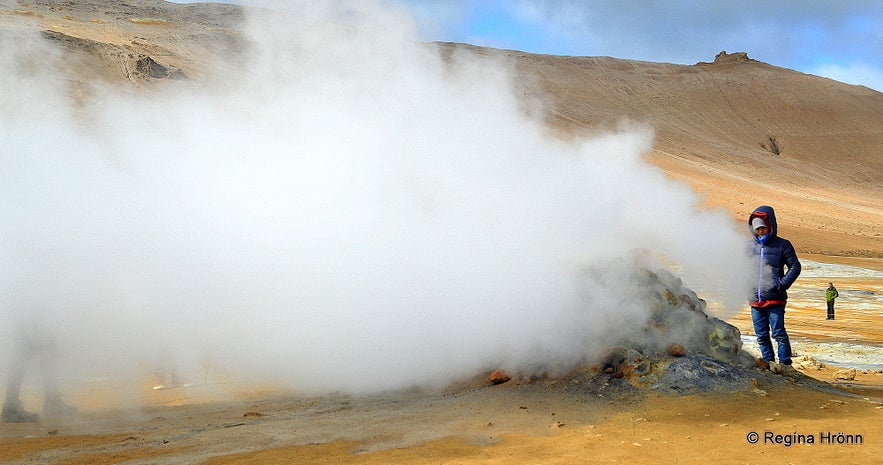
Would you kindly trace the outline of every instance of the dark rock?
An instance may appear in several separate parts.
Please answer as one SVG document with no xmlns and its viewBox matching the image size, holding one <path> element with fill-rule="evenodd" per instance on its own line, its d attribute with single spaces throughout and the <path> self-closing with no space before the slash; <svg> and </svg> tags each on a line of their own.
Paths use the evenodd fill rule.
<svg viewBox="0 0 883 465">
<path fill-rule="evenodd" d="M 660 370 L 657 381 L 651 387 L 655 390 L 665 393 L 675 393 L 684 395 L 702 392 L 726 391 L 746 389 L 750 384 L 750 379 L 745 376 L 743 370 L 730 364 L 719 361 L 707 355 L 695 354 L 676 359 Z"/>
<path fill-rule="evenodd" d="M 135 70 L 144 75 L 154 78 L 167 78 L 170 73 L 168 68 L 157 62 L 149 56 L 138 58 L 135 63 Z"/>
</svg>

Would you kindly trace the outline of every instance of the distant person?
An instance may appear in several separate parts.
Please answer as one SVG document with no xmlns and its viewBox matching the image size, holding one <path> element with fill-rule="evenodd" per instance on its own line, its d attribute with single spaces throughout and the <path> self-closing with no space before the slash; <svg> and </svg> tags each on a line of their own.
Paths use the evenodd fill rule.
<svg viewBox="0 0 883 465">
<path fill-rule="evenodd" d="M 57 380 L 55 371 L 56 355 L 56 345 L 51 337 L 38 333 L 38 331 L 22 329 L 17 334 L 18 339 L 12 351 L 12 358 L 8 376 L 5 400 L 0 416 L 0 420 L 4 423 L 35 422 L 40 417 L 36 414 L 25 410 L 20 399 L 20 391 L 28 363 L 33 358 L 37 358 L 40 363 L 44 385 L 44 415 L 51 416 L 73 415 L 78 409 L 65 403 L 62 399 L 57 386 Z"/>
<path fill-rule="evenodd" d="M 776 360 L 776 354 L 773 349 L 770 336 L 777 342 L 779 364 L 788 366 L 792 364 L 790 340 L 785 328 L 784 314 L 788 296 L 786 291 L 795 282 L 801 271 L 801 266 L 793 246 L 789 241 L 777 235 L 777 223 L 774 209 L 769 206 L 760 206 L 751 213 L 748 219 L 749 226 L 754 236 L 754 253 L 757 258 L 757 282 L 756 287 L 749 300 L 754 328 L 762 358 L 759 365 L 768 367 L 770 363 Z"/>
<path fill-rule="evenodd" d="M 835 312 L 834 308 L 835 300 L 839 295 L 838 290 L 834 287 L 833 283 L 829 282 L 826 291 L 825 295 L 827 303 L 827 320 L 835 320 Z"/>
</svg>

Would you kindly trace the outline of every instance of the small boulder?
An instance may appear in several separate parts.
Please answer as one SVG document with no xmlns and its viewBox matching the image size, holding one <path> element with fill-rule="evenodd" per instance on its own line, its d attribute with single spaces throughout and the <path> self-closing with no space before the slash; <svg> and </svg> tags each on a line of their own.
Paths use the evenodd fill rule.
<svg viewBox="0 0 883 465">
<path fill-rule="evenodd" d="M 683 345 L 677 343 L 673 343 L 668 346 L 667 351 L 669 355 L 676 357 L 681 357 L 685 355 L 686 351 Z"/>
<path fill-rule="evenodd" d="M 846 369 L 835 372 L 833 376 L 835 380 L 854 380 L 856 375 L 856 370 L 852 368 Z"/>
<path fill-rule="evenodd" d="M 492 371 L 488 377 L 489 382 L 495 385 L 502 384 L 508 382 L 511 378 L 509 374 L 504 370 L 499 369 Z"/>
</svg>

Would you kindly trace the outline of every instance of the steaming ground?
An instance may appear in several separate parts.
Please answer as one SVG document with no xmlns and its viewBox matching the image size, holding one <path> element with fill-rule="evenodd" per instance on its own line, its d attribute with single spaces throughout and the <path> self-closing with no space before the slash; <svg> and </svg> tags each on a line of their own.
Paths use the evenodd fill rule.
<svg viewBox="0 0 883 465">
<path fill-rule="evenodd" d="M 744 300 L 746 232 L 723 212 L 703 210 L 691 189 L 671 181 L 641 158 L 652 145 L 652 130 L 629 122 L 616 131 L 573 143 L 552 139 L 512 90 L 505 61 L 454 56 L 448 61 L 418 42 L 411 18 L 392 8 L 362 3 L 341 9 L 302 3 L 251 21 L 252 62 L 220 86 L 207 88 L 182 82 L 166 90 L 134 95 L 116 88 L 98 90 L 82 105 L 69 105 L 65 83 L 52 73 L 55 54 L 40 38 L 3 37 L 0 85 L 22 91 L 0 96 L 2 255 L 3 346 L 24 334 L 54 337 L 65 377 L 108 376 L 139 382 L 156 366 L 191 374 L 209 364 L 230 379 L 278 383 L 307 392 L 373 392 L 418 384 L 436 386 L 488 367 L 535 370 L 563 368 L 585 359 L 646 318 L 646 304 L 635 299 L 630 276 L 636 264 L 679 266 L 689 287 L 722 302 L 723 313 L 740 310 Z"/>
</svg>

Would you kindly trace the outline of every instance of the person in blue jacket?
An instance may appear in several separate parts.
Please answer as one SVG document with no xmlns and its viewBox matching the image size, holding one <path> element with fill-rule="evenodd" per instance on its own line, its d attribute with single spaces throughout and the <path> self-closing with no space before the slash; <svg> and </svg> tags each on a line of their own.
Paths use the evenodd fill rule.
<svg viewBox="0 0 883 465">
<path fill-rule="evenodd" d="M 754 237 L 754 251 L 757 261 L 757 277 L 756 286 L 749 300 L 754 328 L 761 354 L 765 365 L 776 360 L 776 353 L 773 349 L 771 338 L 776 340 L 779 364 L 791 366 L 791 347 L 784 320 L 785 310 L 788 297 L 787 291 L 795 281 L 801 272 L 801 265 L 791 242 L 777 235 L 777 223 L 774 209 L 769 206 L 759 206 L 749 216 L 748 221 L 750 229 Z"/>
</svg>

